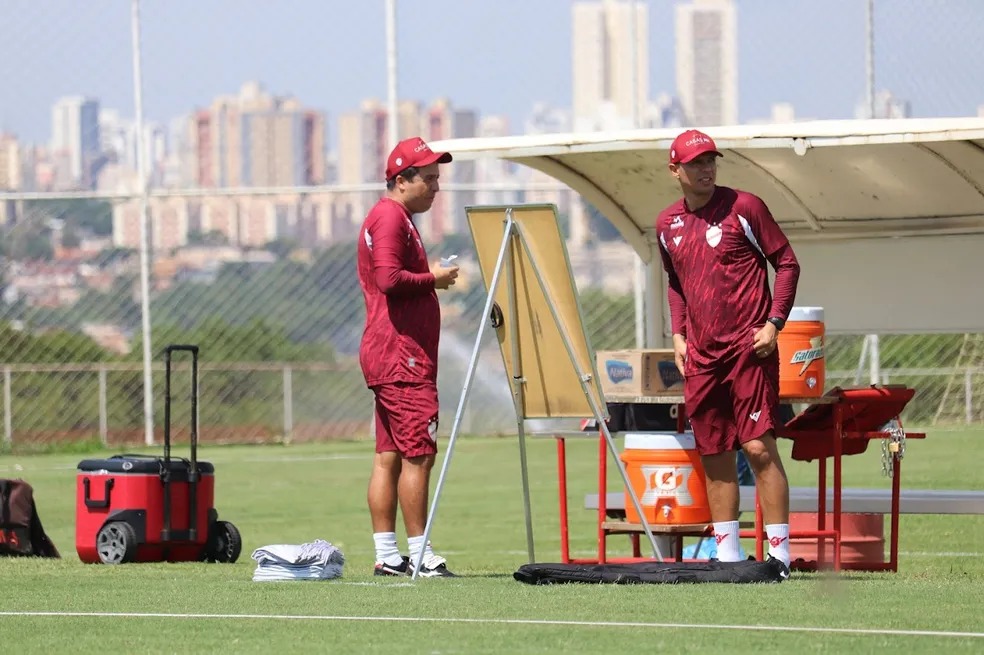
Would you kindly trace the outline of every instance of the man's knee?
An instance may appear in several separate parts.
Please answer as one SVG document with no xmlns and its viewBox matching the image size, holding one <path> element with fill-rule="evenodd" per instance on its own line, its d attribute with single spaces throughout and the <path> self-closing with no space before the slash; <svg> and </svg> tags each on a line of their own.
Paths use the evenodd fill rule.
<svg viewBox="0 0 984 655">
<path fill-rule="evenodd" d="M 780 459 L 773 431 L 769 430 L 759 438 L 750 440 L 742 444 L 742 448 L 749 463 L 749 464 L 756 473 L 760 473 L 770 467 L 780 465 Z"/>
</svg>

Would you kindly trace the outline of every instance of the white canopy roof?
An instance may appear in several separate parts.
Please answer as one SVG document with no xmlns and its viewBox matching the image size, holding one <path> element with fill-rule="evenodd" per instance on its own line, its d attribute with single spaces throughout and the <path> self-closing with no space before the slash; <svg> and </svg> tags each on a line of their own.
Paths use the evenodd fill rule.
<svg viewBox="0 0 984 655">
<path fill-rule="evenodd" d="M 796 304 L 825 306 L 828 332 L 984 332 L 984 297 L 980 288 L 984 275 L 984 118 L 931 119 L 831 121 L 704 128 L 725 155 L 719 166 L 719 183 L 756 193 L 764 199 L 790 239 L 803 266 Z M 680 129 L 444 140 L 431 143 L 432 149 L 452 152 L 457 159 L 503 158 L 537 169 L 569 185 L 606 216 L 649 266 L 647 300 L 664 296 L 653 231 L 656 213 L 682 195 L 667 169 L 669 147 Z M 648 304 L 647 344 L 657 344 L 659 325 L 664 339 L 667 332 L 665 306 Z"/>
<path fill-rule="evenodd" d="M 705 128 L 725 156 L 719 166 L 719 183 L 760 194 L 793 242 L 803 239 L 842 239 L 907 235 L 984 233 L 984 118 L 827 121 Z M 657 212 L 680 196 L 679 188 L 666 169 L 669 148 L 679 129 L 631 131 L 444 140 L 431 143 L 432 149 L 451 151 L 459 160 L 492 156 L 518 162 L 541 171 L 567 184 L 600 210 L 647 262 L 652 255 L 645 232 L 651 230 Z"/>
</svg>

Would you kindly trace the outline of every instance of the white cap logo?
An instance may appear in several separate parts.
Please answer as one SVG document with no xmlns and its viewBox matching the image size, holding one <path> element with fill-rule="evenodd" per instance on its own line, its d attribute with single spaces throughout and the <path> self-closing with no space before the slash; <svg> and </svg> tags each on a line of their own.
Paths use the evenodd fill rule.
<svg viewBox="0 0 984 655">
<path fill-rule="evenodd" d="M 401 166 L 403 162 L 402 158 L 399 158 L 399 157 L 395 160 L 395 164 L 398 166 Z"/>
</svg>

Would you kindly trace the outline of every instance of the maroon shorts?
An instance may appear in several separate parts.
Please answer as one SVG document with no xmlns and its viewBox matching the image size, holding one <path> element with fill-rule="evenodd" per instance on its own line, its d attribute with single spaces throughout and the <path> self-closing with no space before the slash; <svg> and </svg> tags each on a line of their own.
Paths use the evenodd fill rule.
<svg viewBox="0 0 984 655">
<path fill-rule="evenodd" d="M 759 438 L 777 425 L 779 378 L 778 352 L 759 359 L 750 347 L 731 361 L 713 370 L 686 377 L 684 391 L 686 408 L 694 434 L 698 452 L 702 455 L 712 455 L 739 449 L 742 444 Z"/>
<path fill-rule="evenodd" d="M 435 383 L 398 382 L 372 387 L 375 397 L 376 453 L 396 451 L 406 458 L 435 454 L 437 450 L 436 443 L 436 434 L 438 426 L 438 391 Z"/>
</svg>

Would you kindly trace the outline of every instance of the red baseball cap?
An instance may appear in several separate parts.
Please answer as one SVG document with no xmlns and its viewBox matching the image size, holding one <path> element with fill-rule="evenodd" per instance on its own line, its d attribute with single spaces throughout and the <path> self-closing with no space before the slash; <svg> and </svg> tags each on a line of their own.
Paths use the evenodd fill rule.
<svg viewBox="0 0 984 655">
<path fill-rule="evenodd" d="M 445 152 L 434 153 L 421 137 L 412 137 L 399 142 L 389 155 L 385 172 L 385 179 L 390 180 L 409 167 L 421 167 L 430 165 L 434 163 L 448 163 L 452 161 L 452 154 Z"/>
<path fill-rule="evenodd" d="M 686 163 L 703 154 L 710 152 L 719 157 L 724 156 L 717 149 L 713 140 L 707 135 L 697 130 L 687 130 L 675 138 L 670 148 L 669 161 L 674 164 Z"/>
</svg>

